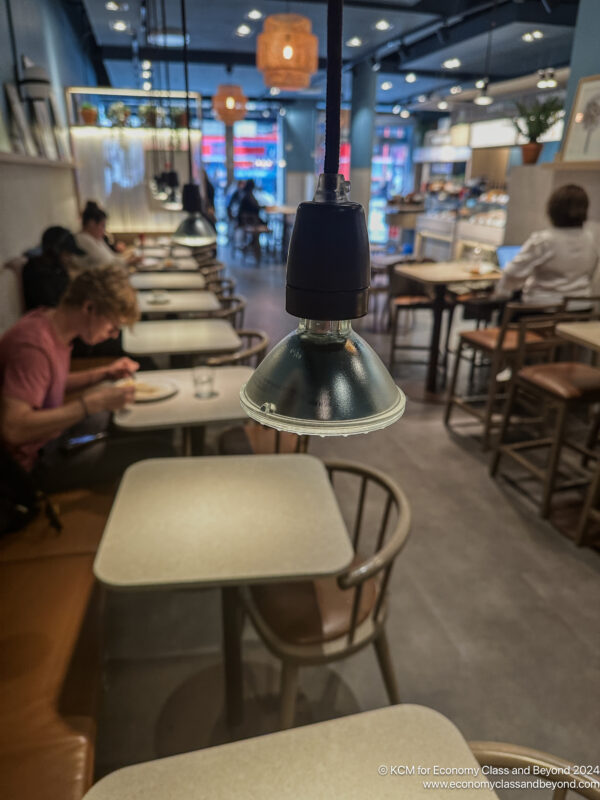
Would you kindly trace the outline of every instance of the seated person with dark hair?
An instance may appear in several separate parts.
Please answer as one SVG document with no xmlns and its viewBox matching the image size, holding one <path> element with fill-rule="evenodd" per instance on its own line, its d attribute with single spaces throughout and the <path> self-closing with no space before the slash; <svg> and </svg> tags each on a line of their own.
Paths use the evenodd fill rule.
<svg viewBox="0 0 600 800">
<path fill-rule="evenodd" d="M 238 222 L 240 225 L 251 224 L 262 224 L 263 220 L 260 217 L 260 206 L 253 192 L 255 185 L 255 181 L 251 179 L 246 182 L 242 192 L 238 210 Z"/>
<path fill-rule="evenodd" d="M 41 245 L 42 254 L 31 256 L 23 268 L 22 279 L 25 304 L 27 311 L 40 307 L 56 307 L 70 282 L 70 271 L 74 268 L 72 256 L 84 256 L 84 251 L 78 247 L 73 236 L 68 229 L 58 226 L 54 226 L 47 229 L 42 236 Z"/>
<path fill-rule="evenodd" d="M 86 452 L 87 463 L 65 458 L 63 453 L 49 447 L 51 459 L 45 449 L 68 429 L 86 420 L 106 426 L 109 412 L 122 408 L 134 400 L 134 384 L 114 385 L 101 382 L 130 375 L 138 369 L 138 364 L 125 356 L 107 366 L 70 374 L 71 345 L 76 336 L 91 345 L 117 336 L 122 325 L 133 323 L 139 316 L 136 294 L 122 269 L 115 265 L 82 272 L 70 283 L 57 308 L 33 310 L 24 316 L 0 338 L 0 438 L 4 447 L 19 464 L 29 471 L 36 467 L 36 476 L 42 487 L 50 491 L 107 480 L 119 474 L 128 463 L 157 453 L 155 449 L 141 455 L 137 443 L 122 446 L 117 458 L 110 459 L 106 443 L 95 445 Z M 65 401 L 67 392 L 81 392 L 77 398 Z M 44 459 L 40 457 L 41 448 L 45 448 Z"/>
</svg>

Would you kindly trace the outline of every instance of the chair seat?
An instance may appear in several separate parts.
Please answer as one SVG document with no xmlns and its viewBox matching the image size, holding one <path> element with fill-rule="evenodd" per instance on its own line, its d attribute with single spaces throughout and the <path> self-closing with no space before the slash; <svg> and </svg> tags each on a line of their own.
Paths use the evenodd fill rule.
<svg viewBox="0 0 600 800">
<path fill-rule="evenodd" d="M 600 399 L 600 369 L 585 364 L 573 362 L 534 365 L 523 368 L 518 372 L 518 377 L 562 399 L 569 400 L 584 400 L 592 402 Z"/>
<path fill-rule="evenodd" d="M 312 645 L 336 639 L 348 633 L 350 629 L 354 590 L 340 590 L 335 576 L 311 581 L 269 584 L 252 587 L 251 591 L 253 600 L 264 621 L 278 638 L 292 645 Z M 377 579 L 373 578 L 363 584 L 363 588 L 357 624 L 363 622 L 374 608 L 377 597 Z M 350 568 L 358 566 L 364 559 L 356 555 Z"/>
<path fill-rule="evenodd" d="M 501 328 L 495 327 L 463 332 L 460 335 L 462 340 L 479 349 L 492 351 L 496 348 Z M 516 330 L 507 330 L 502 343 L 502 351 L 516 351 L 518 347 L 518 336 L 519 332 Z M 525 338 L 526 344 L 532 344 L 541 343 L 545 340 L 535 333 L 527 332 Z"/>
</svg>

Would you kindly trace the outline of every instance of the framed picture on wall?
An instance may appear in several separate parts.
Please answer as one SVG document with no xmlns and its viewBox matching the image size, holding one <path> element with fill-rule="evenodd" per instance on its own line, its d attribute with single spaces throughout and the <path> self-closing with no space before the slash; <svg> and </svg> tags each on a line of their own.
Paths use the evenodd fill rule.
<svg viewBox="0 0 600 800">
<path fill-rule="evenodd" d="M 54 136 L 53 126 L 50 118 L 49 107 L 45 99 L 39 99 L 32 101 L 34 120 L 33 129 L 38 145 L 40 151 L 44 157 L 50 160 L 58 160 L 58 154 L 57 145 Z"/>
<path fill-rule="evenodd" d="M 17 152 L 31 156 L 38 156 L 39 154 L 35 144 L 22 102 L 21 102 L 18 91 L 15 85 L 11 83 L 5 83 L 4 85 L 9 107 L 11 114 L 11 137 L 13 144 L 13 149 Z"/>
<path fill-rule="evenodd" d="M 578 162 L 583 165 L 593 162 L 600 162 L 600 74 L 583 78 L 579 82 L 561 152 L 561 161 L 566 162 Z"/>
</svg>

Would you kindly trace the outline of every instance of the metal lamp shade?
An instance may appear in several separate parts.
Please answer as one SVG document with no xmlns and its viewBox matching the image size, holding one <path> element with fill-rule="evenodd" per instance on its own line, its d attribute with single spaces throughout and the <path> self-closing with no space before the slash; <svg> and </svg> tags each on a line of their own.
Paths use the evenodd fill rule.
<svg viewBox="0 0 600 800">
<path fill-rule="evenodd" d="M 213 109 L 216 115 L 221 121 L 227 125 L 231 125 L 236 122 L 244 119 L 246 115 L 246 98 L 240 86 L 234 85 L 219 85 L 216 93 L 213 98 Z"/>
<path fill-rule="evenodd" d="M 301 320 L 298 328 L 279 343 L 263 361 L 240 392 L 241 404 L 247 414 L 260 423 L 276 429 L 301 435 L 342 436 L 370 432 L 386 427 L 399 419 L 405 411 L 405 397 L 373 349 L 353 331 L 349 321 L 325 322 Z"/>
<path fill-rule="evenodd" d="M 266 86 L 289 90 L 298 90 L 309 87 L 311 77 L 318 69 L 318 41 L 312 30 L 311 22 L 308 18 L 295 14 L 274 14 L 265 19 L 263 31 L 257 38 L 257 68 L 262 72 Z"/>
<path fill-rule="evenodd" d="M 200 214 L 189 214 L 181 223 L 173 235 L 172 240 L 173 244 L 185 247 L 194 248 L 199 248 L 216 245 L 216 231 L 209 221 Z"/>
</svg>

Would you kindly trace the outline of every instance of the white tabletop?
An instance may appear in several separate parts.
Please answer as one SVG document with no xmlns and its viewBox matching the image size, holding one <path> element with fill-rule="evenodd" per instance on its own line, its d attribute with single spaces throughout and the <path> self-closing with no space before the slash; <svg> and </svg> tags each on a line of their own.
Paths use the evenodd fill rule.
<svg viewBox="0 0 600 800">
<path fill-rule="evenodd" d="M 557 326 L 556 330 L 559 335 L 568 340 L 589 348 L 595 350 L 600 351 L 600 321 L 585 321 L 579 322 L 562 323 Z"/>
<path fill-rule="evenodd" d="M 469 798 L 473 800 L 491 800 L 498 797 L 489 786 L 466 742 L 457 727 L 437 711 L 417 705 L 398 705 L 127 767 L 104 777 L 85 796 L 85 800 L 212 800 L 218 798 L 236 798 L 240 800 L 364 800 L 368 798 L 403 800 L 447 800 L 451 798 Z M 425 788 L 424 781 L 472 781 L 483 784 L 482 788 Z M 405 766 L 416 769 L 414 775 L 392 774 L 391 767 Z M 454 774 L 434 775 L 434 767 L 454 770 Z M 476 774 L 456 774 L 466 767 Z M 418 766 L 426 774 L 417 774 Z"/>
<path fill-rule="evenodd" d="M 164 400 L 158 401 L 137 403 L 114 414 L 113 419 L 117 427 L 129 430 L 148 430 L 244 420 L 246 416 L 241 407 L 239 394 L 241 387 L 249 378 L 253 370 L 245 366 L 217 367 L 213 370 L 215 396 L 210 398 L 195 398 L 191 369 L 144 371 L 137 373 L 140 381 L 150 379 L 154 382 L 164 380 L 174 383 L 178 388 L 177 394 Z"/>
<path fill-rule="evenodd" d="M 172 271 L 196 271 L 200 268 L 197 262 L 194 258 L 189 257 L 173 258 L 175 257 L 165 258 L 159 258 L 150 256 L 144 256 L 142 260 L 137 266 L 138 271 L 142 272 L 151 271 L 149 272 Z"/>
<path fill-rule="evenodd" d="M 498 270 L 479 272 L 480 265 L 474 262 L 462 261 L 444 262 L 426 263 L 405 265 L 399 264 L 394 269 L 397 274 L 426 284 L 439 285 L 469 281 L 495 281 L 500 279 L 502 273 Z"/>
<path fill-rule="evenodd" d="M 130 275 L 130 282 L 133 287 L 139 290 L 146 290 L 159 289 L 172 290 L 177 289 L 200 290 L 205 289 L 205 280 L 202 274 L 198 272 L 195 273 L 179 272 L 175 270 L 171 270 L 163 272 L 137 273 Z"/>
<path fill-rule="evenodd" d="M 158 295 L 150 291 L 138 291 L 138 305 L 142 314 L 159 314 L 193 312 L 207 312 L 219 310 L 221 307 L 215 294 L 208 291 L 165 291 L 158 290 Z M 158 304 L 156 300 L 162 301 Z"/>
<path fill-rule="evenodd" d="M 295 454 L 156 459 L 138 462 L 125 471 L 94 562 L 94 573 L 103 584 L 120 589 L 166 588 L 184 585 L 235 585 L 338 574 L 348 566 L 354 556 L 351 543 L 323 463 L 313 456 Z"/>
<path fill-rule="evenodd" d="M 123 328 L 123 350 L 132 355 L 192 354 L 227 353 L 234 352 L 241 347 L 241 341 L 231 324 L 225 320 L 208 319 L 156 320 L 137 322 L 133 329 Z"/>
</svg>

